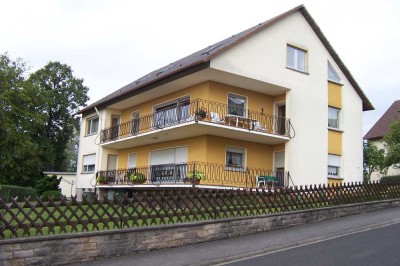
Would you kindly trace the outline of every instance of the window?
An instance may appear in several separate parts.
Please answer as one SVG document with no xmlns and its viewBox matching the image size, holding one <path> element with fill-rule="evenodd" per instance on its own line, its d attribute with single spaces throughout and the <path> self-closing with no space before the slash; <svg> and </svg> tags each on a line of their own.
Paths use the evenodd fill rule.
<svg viewBox="0 0 400 266">
<path fill-rule="evenodd" d="M 189 119 L 190 115 L 190 97 L 184 97 L 168 103 L 160 105 L 155 107 L 155 113 L 153 119 L 154 127 L 161 128 L 168 125 L 178 124 L 183 120 Z"/>
<path fill-rule="evenodd" d="M 99 123 L 99 119 L 98 116 L 93 116 L 95 117 L 88 118 L 87 121 L 87 130 L 86 134 L 89 135 L 90 135 L 94 134 L 98 132 Z"/>
<path fill-rule="evenodd" d="M 294 69 L 299 71 L 306 72 L 307 65 L 306 62 L 306 51 L 298 48 L 293 47 L 288 45 L 287 48 L 287 67 L 290 68 Z"/>
<path fill-rule="evenodd" d="M 243 168 L 245 165 L 245 149 L 243 148 L 227 147 L 226 150 L 226 166 L 230 168 Z"/>
<path fill-rule="evenodd" d="M 336 108 L 330 107 L 328 107 L 328 127 L 333 128 L 339 129 L 339 114 L 340 110 Z"/>
<path fill-rule="evenodd" d="M 228 94 L 228 114 L 231 115 L 235 115 L 243 117 L 245 117 L 246 111 L 246 99 L 245 97 L 232 94 Z"/>
<path fill-rule="evenodd" d="M 333 67 L 328 60 L 328 80 L 334 81 L 336 82 L 340 82 L 340 80 L 339 76 Z"/>
<path fill-rule="evenodd" d="M 336 177 L 340 177 L 340 170 L 341 160 L 341 156 L 338 155 L 328 154 L 328 167 L 327 172 L 328 170 L 328 176 Z"/>
<path fill-rule="evenodd" d="M 92 155 L 84 155 L 83 158 L 83 173 L 93 173 L 95 170 L 95 165 L 96 155 L 94 154 L 90 154 Z"/>
</svg>

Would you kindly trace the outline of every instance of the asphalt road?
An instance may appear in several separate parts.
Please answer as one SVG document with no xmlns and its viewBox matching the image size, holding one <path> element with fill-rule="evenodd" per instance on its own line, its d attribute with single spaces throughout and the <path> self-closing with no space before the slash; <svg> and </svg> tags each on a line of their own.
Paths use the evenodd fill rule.
<svg viewBox="0 0 400 266">
<path fill-rule="evenodd" d="M 146 266 L 161 265 L 165 266 L 188 265 L 215 265 L 235 261 L 233 265 L 272 265 L 276 266 L 285 265 L 337 265 L 400 265 L 400 212 L 400 208 L 393 208 L 333 219 L 316 223 L 303 225 L 286 229 L 266 232 L 234 238 L 208 242 L 118 257 L 100 258 L 94 261 L 86 262 L 74 265 L 116 266 L 135 265 Z M 368 258 L 362 263 L 356 264 L 364 258 Z M 363 232 L 368 232 L 365 236 Z"/>
<path fill-rule="evenodd" d="M 230 263 L 221 264 L 219 265 L 240 266 L 269 265 L 290 266 L 294 265 L 299 266 L 318 266 L 322 265 L 327 266 L 339 265 L 344 266 L 348 265 L 355 266 L 396 266 L 400 265 L 400 255 L 399 251 L 400 243 L 400 224 L 396 224 L 368 230 L 323 241 L 294 248 L 291 248 L 268 254 L 240 260 Z"/>
</svg>

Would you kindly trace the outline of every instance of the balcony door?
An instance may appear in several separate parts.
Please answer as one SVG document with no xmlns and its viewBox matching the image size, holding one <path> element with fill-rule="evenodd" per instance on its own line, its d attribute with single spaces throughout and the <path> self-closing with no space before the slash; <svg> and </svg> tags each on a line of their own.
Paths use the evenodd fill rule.
<svg viewBox="0 0 400 266">
<path fill-rule="evenodd" d="M 150 161 L 151 181 L 158 183 L 170 183 L 183 182 L 183 180 L 186 176 L 186 166 L 188 155 L 188 147 L 179 147 L 175 148 L 166 149 L 151 151 L 150 154 Z"/>
<path fill-rule="evenodd" d="M 135 135 L 139 133 L 139 112 L 137 111 L 133 112 L 132 111 L 131 118 L 131 132 L 134 136 Z"/>
<path fill-rule="evenodd" d="M 111 139 L 113 139 L 118 138 L 119 134 L 119 132 L 120 116 L 116 115 L 112 115 L 111 120 Z"/>
<path fill-rule="evenodd" d="M 275 113 L 277 118 L 276 119 L 275 130 L 277 134 L 284 135 L 286 134 L 286 106 L 285 102 L 281 103 L 277 103 L 275 107 Z"/>
<path fill-rule="evenodd" d="M 281 151 L 277 152 L 274 152 L 274 168 L 279 186 L 284 186 L 285 184 L 285 176 L 284 172 L 285 160 L 285 151 Z"/>
<path fill-rule="evenodd" d="M 164 128 L 165 126 L 169 126 L 180 123 L 186 120 L 190 117 L 190 97 L 184 97 L 161 105 L 159 105 L 154 107 L 154 114 L 153 123 L 154 127 L 159 128 Z"/>
</svg>

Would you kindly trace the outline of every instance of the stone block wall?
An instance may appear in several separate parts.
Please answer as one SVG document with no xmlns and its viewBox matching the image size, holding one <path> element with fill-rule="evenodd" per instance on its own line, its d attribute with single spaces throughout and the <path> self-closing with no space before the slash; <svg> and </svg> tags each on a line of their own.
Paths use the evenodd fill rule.
<svg viewBox="0 0 400 266">
<path fill-rule="evenodd" d="M 400 207 L 400 200 L 383 201 L 349 205 L 293 212 L 209 221 L 129 229 L 83 233 L 4 240 L 0 240 L 0 265 L 61 265 L 99 259 L 103 257 L 118 256 L 157 249 L 160 249 L 232 237 L 285 228 L 308 223 L 312 223 L 332 218 L 345 216 L 387 208 Z"/>
</svg>

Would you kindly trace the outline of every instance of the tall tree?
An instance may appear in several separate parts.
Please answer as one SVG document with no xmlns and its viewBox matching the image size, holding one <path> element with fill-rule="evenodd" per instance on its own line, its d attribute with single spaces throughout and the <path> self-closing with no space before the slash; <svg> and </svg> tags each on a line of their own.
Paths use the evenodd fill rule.
<svg viewBox="0 0 400 266">
<path fill-rule="evenodd" d="M 400 120 L 395 122 L 391 125 L 390 130 L 384 137 L 384 141 L 386 142 L 386 148 L 387 152 L 386 159 L 386 165 L 389 166 L 393 165 L 394 167 L 399 168 L 400 168 Z"/>
<path fill-rule="evenodd" d="M 40 91 L 44 97 L 46 104 L 41 112 L 45 113 L 47 118 L 43 125 L 37 132 L 35 142 L 39 145 L 42 152 L 40 154 L 41 159 L 45 164 L 45 170 L 58 171 L 65 171 L 67 164 L 67 157 L 66 150 L 68 142 L 74 137 L 74 132 L 79 128 L 79 118 L 74 116 L 80 107 L 84 106 L 89 99 L 87 95 L 88 87 L 83 85 L 83 80 L 73 76 L 73 72 L 70 66 L 56 62 L 49 62 L 48 64 L 31 75 L 29 81 L 33 87 Z"/>
<path fill-rule="evenodd" d="M 42 163 L 36 155 L 39 149 L 37 144 L 31 139 L 31 132 L 38 127 L 44 120 L 44 116 L 34 106 L 32 99 L 36 100 L 40 98 L 39 93 L 29 86 L 29 83 L 26 82 L 27 70 L 25 63 L 20 59 L 14 61 L 6 54 L 0 55 L 0 157 L 0 183 L 28 186 L 33 186 L 34 181 L 40 174 Z"/>
<path fill-rule="evenodd" d="M 367 176 L 368 180 L 366 181 L 370 181 L 372 173 L 377 171 L 385 173 L 384 172 L 386 171 L 385 158 L 385 153 L 384 149 L 380 149 L 372 143 L 368 141 L 364 145 L 364 165 L 367 172 Z"/>
</svg>

